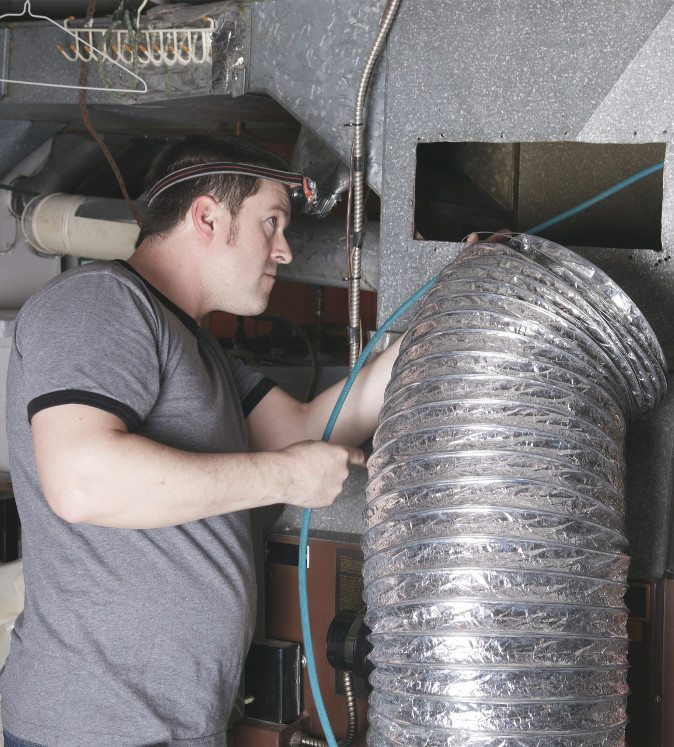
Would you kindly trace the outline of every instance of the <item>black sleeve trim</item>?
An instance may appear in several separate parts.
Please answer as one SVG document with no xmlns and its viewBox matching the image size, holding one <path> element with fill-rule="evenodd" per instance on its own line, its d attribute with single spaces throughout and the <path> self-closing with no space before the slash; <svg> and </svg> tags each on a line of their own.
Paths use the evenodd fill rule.
<svg viewBox="0 0 674 747">
<path fill-rule="evenodd" d="M 27 406 L 29 423 L 37 412 L 50 407 L 67 404 L 83 404 L 107 411 L 121 419 L 130 431 L 134 431 L 141 425 L 141 418 L 131 407 L 108 396 L 83 390 L 67 389 L 48 393 L 34 398 Z"/>
<path fill-rule="evenodd" d="M 248 393 L 242 402 L 242 406 L 244 417 L 248 416 L 270 390 L 276 386 L 276 383 L 269 378 L 265 377 Z"/>
</svg>

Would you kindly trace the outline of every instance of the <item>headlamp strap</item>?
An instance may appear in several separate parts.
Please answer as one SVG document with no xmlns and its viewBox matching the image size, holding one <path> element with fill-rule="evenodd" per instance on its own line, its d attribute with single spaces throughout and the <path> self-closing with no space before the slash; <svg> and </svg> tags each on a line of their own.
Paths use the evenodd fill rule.
<svg viewBox="0 0 674 747">
<path fill-rule="evenodd" d="M 239 174 L 268 179 L 282 183 L 289 187 L 293 195 L 302 196 L 307 203 L 313 202 L 316 198 L 316 186 L 314 182 L 301 174 L 276 170 L 266 167 L 234 162 L 212 162 L 190 166 L 173 172 L 163 178 L 148 191 L 148 205 L 164 191 L 174 185 L 191 179 L 220 174 Z"/>
</svg>

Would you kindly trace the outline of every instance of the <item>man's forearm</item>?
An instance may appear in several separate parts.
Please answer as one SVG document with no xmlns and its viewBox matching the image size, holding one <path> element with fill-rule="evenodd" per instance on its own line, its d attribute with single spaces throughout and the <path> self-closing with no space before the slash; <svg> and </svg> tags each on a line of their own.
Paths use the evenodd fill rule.
<svg viewBox="0 0 674 747">
<path fill-rule="evenodd" d="M 335 443 L 343 443 L 357 445 L 361 444 L 373 434 L 377 426 L 379 413 L 383 404 L 385 388 L 390 379 L 392 366 L 397 356 L 402 338 L 399 338 L 370 363 L 362 368 L 356 377 L 340 411 L 330 440 Z M 321 436 L 344 385 L 343 380 L 316 397 L 310 405 L 309 421 L 312 434 L 320 431 Z"/>
<path fill-rule="evenodd" d="M 326 390 L 309 403 L 301 403 L 277 388 L 271 390 L 247 418 L 247 423 L 251 448 L 258 451 L 280 448 L 295 441 L 321 438 L 344 384 L 343 380 Z M 400 344 L 398 339 L 371 363 L 362 368 L 355 380 L 341 410 L 329 442 L 358 446 L 374 433 L 383 401 L 385 387 L 390 378 L 392 366 L 397 356 Z"/>
<path fill-rule="evenodd" d="M 277 452 L 221 454 L 206 454 L 181 451 L 128 432 L 114 415 L 83 405 L 66 405 L 37 413 L 33 419 L 34 444 L 38 471 L 47 502 L 55 513 L 66 521 L 122 528 L 152 528 L 181 524 L 215 515 L 282 502 L 312 507 L 328 505 L 334 500 L 348 474 L 348 463 L 362 463 L 363 457 L 358 450 L 332 446 L 319 442 L 297 443 Z"/>
<path fill-rule="evenodd" d="M 42 479 L 52 509 L 68 521 L 124 528 L 149 528 L 174 525 L 237 510 L 270 504 L 282 500 L 283 484 L 282 470 L 274 469 L 274 454 L 203 454 L 178 451 L 133 434 L 121 433 L 79 449 L 77 465 L 67 467 L 71 473 L 66 479 L 56 480 Z"/>
</svg>

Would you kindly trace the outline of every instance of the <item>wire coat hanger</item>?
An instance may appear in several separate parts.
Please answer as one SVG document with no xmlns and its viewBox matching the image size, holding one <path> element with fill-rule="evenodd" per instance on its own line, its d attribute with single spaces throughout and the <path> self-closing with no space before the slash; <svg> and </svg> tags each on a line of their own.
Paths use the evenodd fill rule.
<svg viewBox="0 0 674 747">
<path fill-rule="evenodd" d="M 31 81 L 0 78 L 0 83 L 10 83 L 57 88 L 77 89 L 121 93 L 144 93 L 148 91 L 147 83 L 141 77 L 118 62 L 101 50 L 95 49 L 94 53 L 104 58 L 130 75 L 142 84 L 142 89 L 101 87 Z M 26 14 L 35 19 L 46 20 L 71 36 L 77 41 L 81 41 L 76 34 L 50 17 L 34 13 L 31 8 L 30 0 L 25 0 L 22 12 L 8 12 L 0 15 L 0 21 L 8 17 L 20 17 Z"/>
</svg>

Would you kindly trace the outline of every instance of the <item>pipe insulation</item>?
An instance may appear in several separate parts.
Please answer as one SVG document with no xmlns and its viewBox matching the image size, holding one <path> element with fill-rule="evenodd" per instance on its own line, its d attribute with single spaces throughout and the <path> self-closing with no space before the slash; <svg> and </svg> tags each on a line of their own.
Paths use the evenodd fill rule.
<svg viewBox="0 0 674 747">
<path fill-rule="evenodd" d="M 366 619 L 373 645 L 368 745 L 518 747 L 623 746 L 627 695 L 627 610 L 623 601 L 629 560 L 625 535 L 625 435 L 629 424 L 657 403 L 667 388 L 667 369 L 662 350 L 646 319 L 621 289 L 595 266 L 566 248 L 535 236 L 517 235 L 503 243 L 471 244 L 437 277 L 413 319 L 392 372 L 370 458 L 363 540 Z"/>
<path fill-rule="evenodd" d="M 21 225 L 25 240 L 38 253 L 44 255 L 69 255 L 94 259 L 128 259 L 134 251 L 134 244 L 139 232 L 139 227 L 122 200 L 55 193 L 35 196 L 27 205 L 22 214 Z"/>
</svg>

